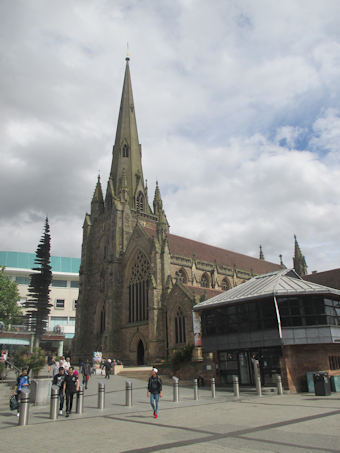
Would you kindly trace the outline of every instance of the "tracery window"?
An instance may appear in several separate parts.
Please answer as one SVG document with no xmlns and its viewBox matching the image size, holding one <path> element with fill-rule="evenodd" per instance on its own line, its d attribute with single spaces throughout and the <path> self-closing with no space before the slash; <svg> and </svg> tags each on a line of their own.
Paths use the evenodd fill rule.
<svg viewBox="0 0 340 453">
<path fill-rule="evenodd" d="M 201 278 L 201 286 L 207 288 L 209 288 L 210 285 L 209 280 L 209 275 L 208 277 L 207 273 L 204 273 Z"/>
<path fill-rule="evenodd" d="M 149 286 L 150 268 L 150 264 L 143 252 L 139 250 L 137 253 L 135 261 L 132 267 L 129 285 L 129 323 L 131 323 L 148 320 L 148 294 Z"/>
<path fill-rule="evenodd" d="M 122 157 L 129 157 L 129 146 L 126 144 L 124 144 L 122 150 Z"/>
<path fill-rule="evenodd" d="M 176 272 L 176 278 L 180 281 L 185 284 L 188 282 L 187 274 L 185 270 L 182 268 Z"/>
<path fill-rule="evenodd" d="M 137 196 L 136 203 L 136 209 L 139 211 L 144 211 L 144 196 L 142 192 L 139 192 Z"/>
<path fill-rule="evenodd" d="M 221 286 L 224 291 L 229 290 L 231 286 L 230 287 L 230 283 L 228 279 L 226 278 L 225 277 L 222 281 Z"/>
<path fill-rule="evenodd" d="M 178 307 L 175 318 L 175 342 L 176 344 L 185 343 L 186 341 L 185 322 L 185 318 L 182 309 Z"/>
</svg>

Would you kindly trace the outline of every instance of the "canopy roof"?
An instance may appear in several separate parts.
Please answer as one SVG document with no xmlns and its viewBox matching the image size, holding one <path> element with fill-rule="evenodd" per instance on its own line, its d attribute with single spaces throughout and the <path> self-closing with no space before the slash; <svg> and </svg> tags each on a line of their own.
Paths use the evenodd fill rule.
<svg viewBox="0 0 340 453">
<path fill-rule="evenodd" d="M 268 297 L 281 296 L 312 295 L 335 295 L 340 299 L 340 290 L 324 286 L 311 282 L 303 280 L 293 269 L 286 269 L 278 271 L 256 276 L 244 283 L 205 301 L 198 304 L 194 307 L 195 311 L 211 308 L 218 306 L 230 304 L 248 300 L 261 299 Z"/>
</svg>

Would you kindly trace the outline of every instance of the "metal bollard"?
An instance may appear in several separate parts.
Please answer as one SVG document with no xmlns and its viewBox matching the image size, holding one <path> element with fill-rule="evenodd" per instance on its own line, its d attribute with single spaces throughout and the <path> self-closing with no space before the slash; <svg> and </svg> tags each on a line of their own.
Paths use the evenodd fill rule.
<svg viewBox="0 0 340 453">
<path fill-rule="evenodd" d="M 212 398 L 216 398 L 215 380 L 215 378 L 212 378 L 211 381 L 211 386 Z"/>
<path fill-rule="evenodd" d="M 179 378 L 178 378 L 174 376 L 173 379 L 174 380 L 173 385 L 173 402 L 179 402 Z"/>
<path fill-rule="evenodd" d="M 282 395 L 283 394 L 283 390 L 281 376 L 279 375 L 277 375 L 277 393 L 278 395 Z"/>
<path fill-rule="evenodd" d="M 82 414 L 83 412 L 83 407 L 84 391 L 84 387 L 85 386 L 81 385 L 79 386 L 79 390 L 77 394 L 76 409 L 76 413 L 78 414 Z"/>
<path fill-rule="evenodd" d="M 99 382 L 98 385 L 98 409 L 99 409 L 103 410 L 105 406 L 105 383 L 103 382 Z"/>
<path fill-rule="evenodd" d="M 262 395 L 261 381 L 261 377 L 259 376 L 257 376 L 255 380 L 256 386 L 257 395 L 261 397 Z"/>
<path fill-rule="evenodd" d="M 57 419 L 58 410 L 59 394 L 59 387 L 56 385 L 52 385 L 51 390 L 50 409 L 50 419 L 55 420 Z"/>
<path fill-rule="evenodd" d="M 198 385 L 198 379 L 194 379 L 194 400 L 199 400 Z"/>
<path fill-rule="evenodd" d="M 126 382 L 126 406 L 131 407 L 132 405 L 132 382 L 128 380 Z"/>
<path fill-rule="evenodd" d="M 239 386 L 239 380 L 238 376 L 235 375 L 234 374 L 232 379 L 233 381 L 233 387 L 234 395 L 237 399 L 238 398 L 240 397 Z"/>
<path fill-rule="evenodd" d="M 28 389 L 24 389 L 21 391 L 20 398 L 20 408 L 18 424 L 20 426 L 24 426 L 28 424 L 29 414 L 29 410 L 30 390 Z"/>
</svg>

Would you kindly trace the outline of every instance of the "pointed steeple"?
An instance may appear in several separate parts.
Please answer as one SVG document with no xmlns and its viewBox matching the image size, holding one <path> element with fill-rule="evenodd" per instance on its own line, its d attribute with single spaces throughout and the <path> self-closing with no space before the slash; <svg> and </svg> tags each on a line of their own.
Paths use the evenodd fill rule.
<svg viewBox="0 0 340 453">
<path fill-rule="evenodd" d="M 259 248 L 260 248 L 259 257 L 260 260 L 264 260 L 264 255 L 262 249 L 262 245 L 260 245 Z"/>
<path fill-rule="evenodd" d="M 91 203 L 91 217 L 97 217 L 104 212 L 104 202 L 101 184 L 100 179 L 100 175 L 98 175 L 98 178 L 93 197 Z"/>
<path fill-rule="evenodd" d="M 163 207 L 162 201 L 158 184 L 158 181 L 156 181 L 156 185 L 154 198 L 153 202 L 154 214 L 158 216 L 159 216 L 162 211 Z"/>
<path fill-rule="evenodd" d="M 139 143 L 132 88 L 130 73 L 129 62 L 130 58 L 126 56 L 126 66 L 118 120 L 115 142 L 113 149 L 113 156 L 110 177 L 112 178 L 115 194 L 119 193 L 123 170 L 125 169 L 125 176 L 127 183 L 127 190 L 129 206 L 133 209 L 137 209 L 149 212 L 149 206 L 146 195 L 141 160 L 141 146 Z"/>
<path fill-rule="evenodd" d="M 156 181 L 156 185 L 154 198 L 153 203 L 154 211 L 154 215 L 158 217 L 156 228 L 158 235 L 159 240 L 162 240 L 166 238 L 169 231 L 169 226 L 163 207 L 160 191 L 158 184 L 158 181 Z"/>
<path fill-rule="evenodd" d="M 307 274 L 307 267 L 306 263 L 305 258 L 301 251 L 297 240 L 296 235 L 294 235 L 295 247 L 294 257 L 293 260 L 294 268 L 298 275 L 303 276 Z"/>
</svg>

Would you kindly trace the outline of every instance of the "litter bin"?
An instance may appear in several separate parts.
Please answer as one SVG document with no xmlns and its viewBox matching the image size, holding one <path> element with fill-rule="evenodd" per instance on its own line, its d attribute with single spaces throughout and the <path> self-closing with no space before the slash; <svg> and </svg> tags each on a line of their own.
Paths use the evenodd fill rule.
<svg viewBox="0 0 340 453">
<path fill-rule="evenodd" d="M 331 395 L 331 390 L 329 377 L 327 372 L 317 372 L 319 373 L 314 373 L 313 377 L 315 390 L 315 395 L 318 396 L 327 396 Z"/>
</svg>

